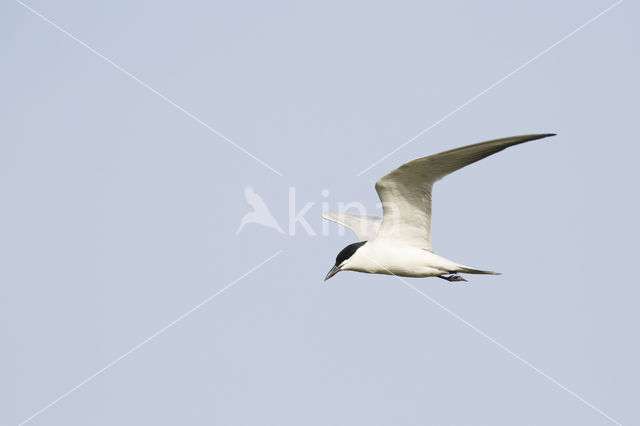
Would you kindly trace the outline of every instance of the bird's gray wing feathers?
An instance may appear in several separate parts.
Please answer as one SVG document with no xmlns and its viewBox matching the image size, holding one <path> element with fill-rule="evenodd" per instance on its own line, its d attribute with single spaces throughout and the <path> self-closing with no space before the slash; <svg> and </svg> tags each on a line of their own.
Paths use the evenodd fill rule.
<svg viewBox="0 0 640 426">
<path fill-rule="evenodd" d="M 372 240 L 376 235 L 380 227 L 380 221 L 382 218 L 378 216 L 365 215 L 330 211 L 325 211 L 322 216 L 324 219 L 335 222 L 348 228 L 354 232 L 360 241 L 365 241 Z"/>
<path fill-rule="evenodd" d="M 423 157 L 407 162 L 384 176 L 376 183 L 375 187 L 383 206 L 383 222 L 376 237 L 385 239 L 388 243 L 422 248 L 433 252 L 430 240 L 431 216 L 431 197 L 433 184 L 438 180 L 455 171 L 514 145 L 554 135 L 555 134 L 532 134 L 492 140 L 465 146 L 429 156 Z"/>
</svg>

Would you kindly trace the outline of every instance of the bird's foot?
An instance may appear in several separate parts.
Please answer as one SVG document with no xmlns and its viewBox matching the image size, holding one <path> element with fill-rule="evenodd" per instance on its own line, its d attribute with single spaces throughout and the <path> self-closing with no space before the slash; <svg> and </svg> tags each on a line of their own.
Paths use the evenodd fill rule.
<svg viewBox="0 0 640 426">
<path fill-rule="evenodd" d="M 458 275 L 453 274 L 451 275 L 441 275 L 437 277 L 443 279 L 444 279 L 450 282 L 462 282 L 462 281 L 466 282 L 467 280 L 464 278 Z"/>
</svg>

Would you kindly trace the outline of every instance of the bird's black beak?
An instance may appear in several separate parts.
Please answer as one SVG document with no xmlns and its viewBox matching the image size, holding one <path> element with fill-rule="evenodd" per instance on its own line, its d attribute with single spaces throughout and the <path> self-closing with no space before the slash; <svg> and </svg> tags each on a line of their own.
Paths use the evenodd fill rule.
<svg viewBox="0 0 640 426">
<path fill-rule="evenodd" d="M 331 269 L 326 276 L 324 280 L 325 281 L 332 277 L 340 271 L 340 269 L 338 265 L 334 265 Z"/>
</svg>

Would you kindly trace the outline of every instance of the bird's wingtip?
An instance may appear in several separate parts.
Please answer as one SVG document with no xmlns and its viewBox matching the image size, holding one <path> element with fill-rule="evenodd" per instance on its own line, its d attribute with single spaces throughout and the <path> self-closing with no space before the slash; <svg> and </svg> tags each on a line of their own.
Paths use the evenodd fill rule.
<svg viewBox="0 0 640 426">
<path fill-rule="evenodd" d="M 555 136 L 558 134 L 554 133 L 539 133 L 541 134 L 536 134 L 524 135 L 523 137 L 528 141 L 537 140 Z"/>
</svg>

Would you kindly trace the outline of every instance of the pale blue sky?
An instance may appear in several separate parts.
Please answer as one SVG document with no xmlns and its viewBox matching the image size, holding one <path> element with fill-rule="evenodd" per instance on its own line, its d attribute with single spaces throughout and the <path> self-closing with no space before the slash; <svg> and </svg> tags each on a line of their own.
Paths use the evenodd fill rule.
<svg viewBox="0 0 640 426">
<path fill-rule="evenodd" d="M 378 200 L 372 185 L 382 174 L 413 158 L 481 140 L 526 133 L 556 132 L 559 136 L 510 149 L 448 177 L 434 189 L 433 245 L 437 252 L 465 264 L 503 272 L 502 277 L 473 276 L 468 284 L 454 285 L 435 279 L 411 279 L 410 283 L 621 424 L 640 424 L 637 401 L 640 379 L 638 334 L 637 219 L 640 215 L 637 127 L 640 100 L 637 2 L 622 3 L 358 178 L 357 173 L 612 5 L 614 1 L 355 2 L 275 2 L 28 1 L 30 6 L 284 175 L 279 176 L 13 0 L 0 4 L 0 89 L 3 95 L 0 105 L 0 283 L 0 335 L 4 344 L 0 356 L 0 425 L 20 423 L 278 251 L 282 253 L 28 422 L 33 425 L 426 425 L 605 425 L 614 423 L 395 278 L 343 272 L 324 284 L 322 280 L 340 249 L 356 239 L 352 234 L 308 237 L 301 229 L 294 237 L 252 224 L 235 236 L 241 217 L 249 210 L 243 188 L 252 186 L 286 230 L 289 187 L 295 187 L 298 203 L 314 202 L 305 218 L 320 231 L 321 202 L 360 201 L 374 210 Z"/>
</svg>

